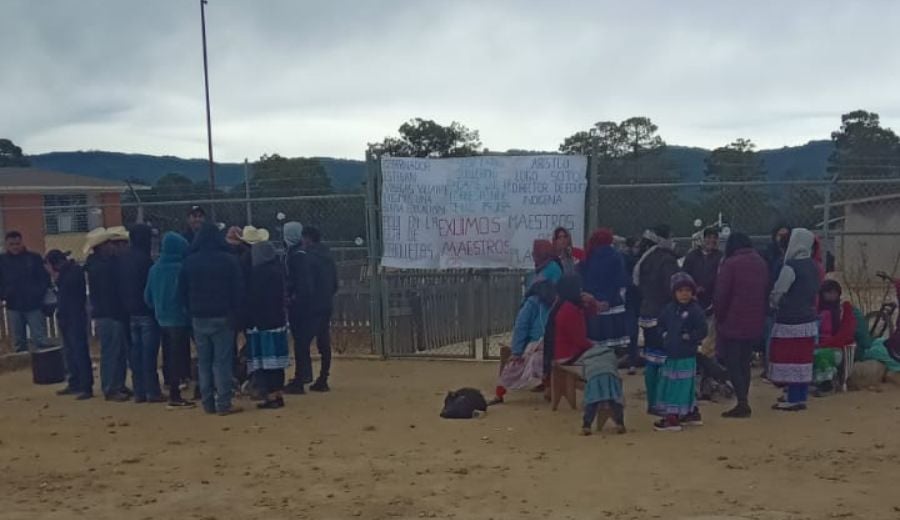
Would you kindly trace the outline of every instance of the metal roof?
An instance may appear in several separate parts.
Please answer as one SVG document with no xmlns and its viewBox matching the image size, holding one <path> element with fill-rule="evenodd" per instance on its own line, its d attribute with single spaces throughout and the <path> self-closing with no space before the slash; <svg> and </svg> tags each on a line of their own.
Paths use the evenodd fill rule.
<svg viewBox="0 0 900 520">
<path fill-rule="evenodd" d="M 2 167 L 0 171 L 0 193 L 48 193 L 71 192 L 121 192 L 128 189 L 128 184 L 124 182 L 87 176 L 78 175 L 27 167 Z M 135 189 L 150 189 L 145 186 L 134 186 Z"/>
</svg>

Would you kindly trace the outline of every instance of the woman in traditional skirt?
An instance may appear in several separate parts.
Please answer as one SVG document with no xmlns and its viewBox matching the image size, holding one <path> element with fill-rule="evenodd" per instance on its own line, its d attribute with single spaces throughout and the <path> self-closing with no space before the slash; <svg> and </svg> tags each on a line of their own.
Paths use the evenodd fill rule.
<svg viewBox="0 0 900 520">
<path fill-rule="evenodd" d="M 624 258 L 613 246 L 614 235 L 610 229 L 602 228 L 595 231 L 588 242 L 587 259 L 582 269 L 584 278 L 584 291 L 592 297 L 598 304 L 599 313 L 588 318 L 588 338 L 596 345 L 610 348 L 614 350 L 627 348 L 630 338 L 627 328 L 624 299 L 627 282 Z"/>
<path fill-rule="evenodd" d="M 769 377 L 772 382 L 785 386 L 785 395 L 772 407 L 777 410 L 788 411 L 797 411 L 806 409 L 809 385 L 813 379 L 813 365 L 815 342 L 818 331 L 816 301 L 820 285 L 819 269 L 811 256 L 815 238 L 808 229 L 797 228 L 792 231 L 785 255 L 785 261 L 770 296 L 770 304 L 775 310 L 775 321 L 771 335 L 769 367 Z"/>
<path fill-rule="evenodd" d="M 695 379 L 697 368 L 696 359 L 698 348 L 708 333 L 707 323 L 704 311 L 696 300 L 696 283 L 687 273 L 676 273 L 671 278 L 671 291 L 674 299 L 666 306 L 659 319 L 659 325 L 662 330 L 665 360 L 660 370 L 654 411 L 663 418 L 654 424 L 656 431 L 681 431 L 683 425 L 702 425 L 702 420 L 696 404 Z"/>
<path fill-rule="evenodd" d="M 584 251 L 578 248 L 573 247 L 571 235 L 568 229 L 564 227 L 558 227 L 554 230 L 553 237 L 553 244 L 556 256 L 562 268 L 563 274 L 570 274 L 575 273 L 578 267 L 579 263 L 584 261 L 585 257 Z"/>
<path fill-rule="evenodd" d="M 276 409 L 284 406 L 282 391 L 284 386 L 285 374 L 284 370 L 289 366 L 289 359 L 284 298 L 285 292 L 284 271 L 271 242 L 266 241 L 253 244 L 251 250 L 252 266 L 247 284 L 248 314 L 248 328 L 246 332 L 248 344 L 247 364 L 248 374 L 255 374 L 255 380 L 266 399 L 256 406 L 262 409 Z"/>
<path fill-rule="evenodd" d="M 672 275 L 680 270 L 674 250 L 674 242 L 670 239 L 671 231 L 667 225 L 658 225 L 653 229 L 644 231 L 640 247 L 641 255 L 632 272 L 633 285 L 639 290 L 641 302 L 638 321 L 644 337 L 644 349 L 643 356 L 646 360 L 644 374 L 648 408 L 648 413 L 655 414 L 657 389 L 660 369 L 665 360 L 662 333 L 658 323 L 658 319 L 662 311 L 671 300 L 670 284 Z"/>
</svg>

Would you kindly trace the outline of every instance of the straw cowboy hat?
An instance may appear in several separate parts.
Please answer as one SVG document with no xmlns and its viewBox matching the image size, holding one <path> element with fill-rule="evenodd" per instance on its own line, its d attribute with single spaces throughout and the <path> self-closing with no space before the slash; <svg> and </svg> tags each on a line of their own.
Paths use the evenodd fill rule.
<svg viewBox="0 0 900 520">
<path fill-rule="evenodd" d="M 124 226 L 115 226 L 107 228 L 107 232 L 111 235 L 110 240 L 115 241 L 128 241 L 130 237 L 130 234 Z"/>
<path fill-rule="evenodd" d="M 82 252 L 86 255 L 90 254 L 94 248 L 112 239 L 112 234 L 105 227 L 99 227 L 92 230 L 86 234 L 86 242 Z"/>
<path fill-rule="evenodd" d="M 253 226 L 245 226 L 241 233 L 241 238 L 246 244 L 252 244 L 268 241 L 270 237 L 269 232 L 263 228 L 257 228 Z"/>
</svg>

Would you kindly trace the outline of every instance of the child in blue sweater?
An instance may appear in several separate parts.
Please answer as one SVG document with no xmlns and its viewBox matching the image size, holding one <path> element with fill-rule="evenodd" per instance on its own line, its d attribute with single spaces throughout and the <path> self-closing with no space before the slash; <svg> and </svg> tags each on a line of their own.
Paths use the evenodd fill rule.
<svg viewBox="0 0 900 520">
<path fill-rule="evenodd" d="M 696 301 L 696 283 L 687 273 L 675 273 L 671 279 L 671 288 L 674 300 L 664 308 L 658 322 L 663 334 L 663 348 L 666 358 L 661 370 L 656 396 L 656 406 L 654 412 L 663 418 L 653 425 L 657 431 L 682 431 L 682 425 L 702 425 L 702 419 L 696 404 L 695 384 L 697 348 L 707 335 L 707 325 L 704 311 Z"/>
</svg>

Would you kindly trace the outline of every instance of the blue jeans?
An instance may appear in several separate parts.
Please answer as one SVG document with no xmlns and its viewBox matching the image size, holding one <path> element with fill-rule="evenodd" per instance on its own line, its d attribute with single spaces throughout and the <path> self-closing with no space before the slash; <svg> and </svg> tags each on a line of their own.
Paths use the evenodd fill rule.
<svg viewBox="0 0 900 520">
<path fill-rule="evenodd" d="M 28 351 L 28 341 L 27 330 L 30 330 L 32 343 L 37 347 L 47 347 L 46 319 L 41 309 L 30 311 L 23 311 L 7 310 L 10 327 L 14 336 L 15 350 L 19 352 Z"/>
<path fill-rule="evenodd" d="M 131 316 L 130 321 L 130 333 L 131 341 L 130 358 L 133 386 L 136 401 L 141 402 L 162 397 L 157 368 L 157 362 L 159 353 L 160 337 L 159 327 L 154 318 L 150 316 Z"/>
<path fill-rule="evenodd" d="M 126 336 L 126 326 L 123 322 L 110 318 L 101 318 L 95 320 L 97 334 L 99 338 L 101 353 L 101 364 L 100 368 L 101 388 L 105 396 L 116 395 L 124 390 L 127 367 L 128 349 L 128 342 Z"/>
<path fill-rule="evenodd" d="M 87 325 L 87 317 L 85 316 L 81 319 L 77 318 L 66 321 L 60 318 L 58 322 L 63 345 L 63 349 L 69 377 L 67 386 L 75 392 L 91 394 L 94 382 L 89 347 Z"/>
<path fill-rule="evenodd" d="M 224 412 L 231 409 L 231 401 L 233 393 L 233 372 L 235 352 L 234 332 L 227 318 L 194 318 L 192 321 L 194 338 L 196 343 L 198 356 L 199 383 L 203 408 L 207 413 Z"/>
</svg>

